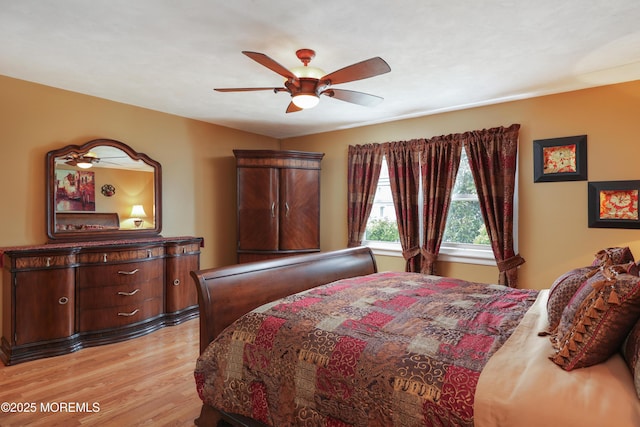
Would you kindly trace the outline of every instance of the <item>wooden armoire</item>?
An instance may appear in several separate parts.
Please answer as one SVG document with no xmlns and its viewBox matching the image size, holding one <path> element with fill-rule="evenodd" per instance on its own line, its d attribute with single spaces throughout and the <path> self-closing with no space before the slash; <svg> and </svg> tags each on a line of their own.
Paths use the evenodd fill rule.
<svg viewBox="0 0 640 427">
<path fill-rule="evenodd" d="M 239 263 L 320 251 L 320 164 L 324 154 L 312 152 L 267 150 L 234 150 L 237 169 L 237 251 Z"/>
</svg>

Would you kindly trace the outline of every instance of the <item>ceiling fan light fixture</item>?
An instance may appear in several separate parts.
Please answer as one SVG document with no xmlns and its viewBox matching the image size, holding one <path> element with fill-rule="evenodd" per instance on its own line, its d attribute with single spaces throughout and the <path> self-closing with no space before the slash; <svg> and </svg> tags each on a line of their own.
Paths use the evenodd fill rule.
<svg viewBox="0 0 640 427">
<path fill-rule="evenodd" d="M 91 151 L 87 152 L 87 153 L 82 155 L 77 159 L 76 166 L 83 169 L 87 169 L 91 168 L 94 162 L 96 162 L 97 158 L 97 154 Z"/>
<path fill-rule="evenodd" d="M 92 167 L 92 162 L 85 160 L 79 160 L 76 164 L 77 167 L 84 169 L 88 169 Z"/>
<path fill-rule="evenodd" d="M 319 102 L 319 97 L 315 95 L 311 94 L 301 94 L 293 96 L 292 101 L 297 107 L 304 109 L 309 109 L 315 107 Z"/>
</svg>

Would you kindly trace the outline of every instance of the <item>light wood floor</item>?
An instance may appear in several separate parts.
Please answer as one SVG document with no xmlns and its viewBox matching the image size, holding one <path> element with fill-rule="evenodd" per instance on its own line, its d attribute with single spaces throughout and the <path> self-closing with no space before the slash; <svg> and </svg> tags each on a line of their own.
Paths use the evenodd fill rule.
<svg viewBox="0 0 640 427">
<path fill-rule="evenodd" d="M 29 404 L 28 409 L 35 409 L 33 413 L 8 413 L 0 407 L 0 426 L 123 426 L 192 426 L 200 411 L 201 403 L 197 395 L 193 375 L 193 371 L 198 353 L 198 318 L 177 326 L 167 327 L 142 337 L 119 343 L 83 349 L 71 354 L 23 363 L 8 367 L 0 363 L 0 402 L 12 402 L 16 405 Z M 61 412 L 60 403 L 77 402 L 82 412 Z M 99 411 L 90 412 L 96 403 Z"/>
</svg>

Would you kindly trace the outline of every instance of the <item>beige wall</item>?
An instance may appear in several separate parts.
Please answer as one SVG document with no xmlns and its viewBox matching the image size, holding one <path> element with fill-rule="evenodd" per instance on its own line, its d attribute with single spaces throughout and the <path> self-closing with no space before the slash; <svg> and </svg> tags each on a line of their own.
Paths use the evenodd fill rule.
<svg viewBox="0 0 640 427">
<path fill-rule="evenodd" d="M 594 229 L 587 228 L 587 182 L 533 183 L 533 140 L 588 134 L 588 171 L 590 181 L 627 180 L 640 180 L 639 160 L 640 154 L 640 81 L 627 83 L 435 115 L 354 129 L 289 139 L 282 142 L 282 148 L 326 152 L 323 162 L 321 209 L 322 248 L 326 250 L 344 247 L 346 243 L 346 158 L 348 145 L 392 141 L 462 132 L 517 123 L 521 124 L 519 156 L 519 249 L 526 262 L 520 269 L 521 287 L 548 288 L 559 275 L 575 267 L 589 264 L 599 249 L 612 246 L 630 246 L 640 259 L 640 230 Z M 440 274 L 493 283 L 497 278 L 497 268 L 464 264 L 441 263 L 437 269 Z M 404 263 L 400 258 L 378 257 L 379 269 L 402 270 Z"/>
<path fill-rule="evenodd" d="M 0 143 L 3 149 L 0 166 L 2 208 L 0 212 L 0 247 L 45 243 L 44 159 L 47 152 L 71 144 L 80 144 L 95 138 L 109 138 L 119 140 L 159 161 L 163 166 L 163 236 L 196 235 L 205 237 L 202 267 L 213 267 L 233 263 L 235 259 L 235 166 L 232 149 L 292 149 L 324 152 L 321 203 L 321 248 L 328 251 L 346 246 L 346 157 L 348 145 L 424 137 L 521 123 L 519 168 L 520 188 L 520 252 L 527 261 L 520 271 L 522 287 L 547 288 L 557 276 L 571 268 L 589 263 L 597 250 L 609 246 L 628 245 L 640 258 L 640 230 L 587 229 L 587 182 L 533 183 L 533 139 L 588 134 L 589 180 L 615 180 L 640 179 L 636 160 L 640 158 L 640 125 L 637 118 L 640 111 L 640 81 L 519 101 L 358 128 L 278 141 L 274 139 L 0 76 Z M 439 273 L 486 282 L 496 281 L 496 267 L 441 263 Z M 380 269 L 403 269 L 403 260 L 391 257 L 378 257 Z"/>
</svg>

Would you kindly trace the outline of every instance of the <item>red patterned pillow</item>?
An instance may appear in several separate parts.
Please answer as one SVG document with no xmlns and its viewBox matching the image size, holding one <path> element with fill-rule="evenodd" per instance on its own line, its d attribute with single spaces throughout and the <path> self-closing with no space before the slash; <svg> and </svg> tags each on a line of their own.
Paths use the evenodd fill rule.
<svg viewBox="0 0 640 427">
<path fill-rule="evenodd" d="M 595 266 L 625 264 L 629 262 L 635 262 L 634 257 L 629 247 L 614 247 L 603 249 L 596 254 L 592 265 Z"/>
<path fill-rule="evenodd" d="M 640 399 L 640 321 L 638 321 L 624 342 L 622 349 L 622 353 L 627 364 L 632 374 L 637 395 Z"/>
<path fill-rule="evenodd" d="M 556 352 L 549 358 L 567 371 L 600 363 L 606 360 L 618 350 L 640 316 L 640 277 L 626 273 L 620 266 L 609 266 L 603 268 L 585 282 L 572 297 L 564 311 L 557 329 L 550 339 Z"/>
<path fill-rule="evenodd" d="M 581 285 L 590 277 L 597 273 L 599 267 L 589 266 L 574 269 L 557 278 L 550 288 L 547 304 L 547 310 L 550 329 L 552 331 L 558 326 L 563 312 L 570 300 Z"/>
</svg>

